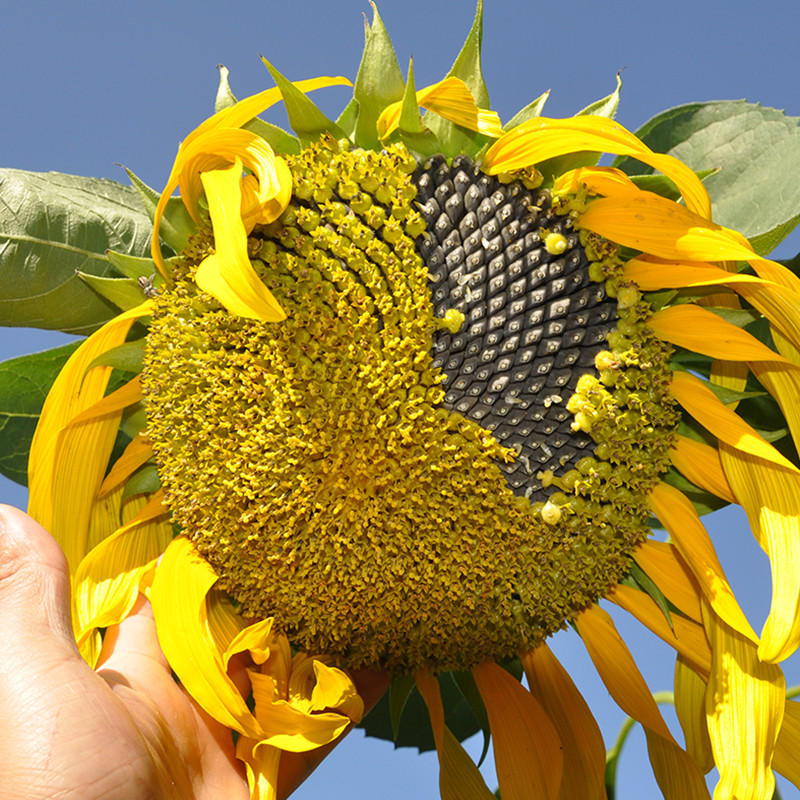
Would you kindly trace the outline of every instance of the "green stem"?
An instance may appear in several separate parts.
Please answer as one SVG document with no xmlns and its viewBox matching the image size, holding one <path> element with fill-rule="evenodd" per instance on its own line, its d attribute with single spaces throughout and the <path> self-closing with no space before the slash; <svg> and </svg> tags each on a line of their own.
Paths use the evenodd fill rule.
<svg viewBox="0 0 800 800">
<path fill-rule="evenodd" d="M 618 761 L 629 734 L 636 722 L 632 717 L 628 716 L 621 727 L 614 746 L 607 752 L 605 776 L 605 787 L 608 800 L 615 800 L 615 789 Z M 672 692 L 665 691 L 652 694 L 656 704 L 674 704 L 674 696 Z"/>
</svg>

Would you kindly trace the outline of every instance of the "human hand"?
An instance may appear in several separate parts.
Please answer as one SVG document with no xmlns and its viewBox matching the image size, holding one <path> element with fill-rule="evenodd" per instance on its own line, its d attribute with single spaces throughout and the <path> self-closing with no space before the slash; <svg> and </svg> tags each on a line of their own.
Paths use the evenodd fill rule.
<svg viewBox="0 0 800 800">
<path fill-rule="evenodd" d="M 142 596 L 129 618 L 107 631 L 97 670 L 93 671 L 80 656 L 73 637 L 70 616 L 70 586 L 66 560 L 56 542 L 41 526 L 17 509 L 0 505 L 0 639 L 5 647 L 0 672 L 0 761 L 3 765 L 3 797 L 7 800 L 34 800 L 57 797 L 61 800 L 151 800 L 158 798 L 189 800 L 247 800 L 249 793 L 241 765 L 235 757 L 231 732 L 204 713 L 176 681 L 159 647 L 150 605 Z M 281 761 L 279 796 L 285 796 L 305 778 L 331 748 L 304 754 L 285 754 Z M 388 678 L 370 672 L 355 678 L 368 707 L 385 691 Z M 239 661 L 230 677 L 245 689 L 245 663 Z"/>
</svg>

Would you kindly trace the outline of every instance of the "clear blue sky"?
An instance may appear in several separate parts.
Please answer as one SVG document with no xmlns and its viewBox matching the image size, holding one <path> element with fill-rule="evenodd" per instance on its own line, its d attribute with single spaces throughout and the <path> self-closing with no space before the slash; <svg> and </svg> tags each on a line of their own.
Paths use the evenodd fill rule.
<svg viewBox="0 0 800 800">
<path fill-rule="evenodd" d="M 83 0 L 79 3 L 32 0 L 4 4 L 0 96 L 0 166 L 69 172 L 125 180 L 119 162 L 129 166 L 153 186 L 162 187 L 180 139 L 213 110 L 218 62 L 230 67 L 233 89 L 240 97 L 272 85 L 257 56 L 263 54 L 292 79 L 339 73 L 354 79 L 363 41 L 361 12 L 371 13 L 367 0 L 298 0 L 294 3 L 244 0 L 221 2 L 172 0 Z M 660 110 L 690 101 L 746 98 L 799 116 L 797 27 L 800 17 L 795 0 L 766 0 L 757 8 L 740 0 L 674 0 L 670 3 L 587 0 L 548 4 L 519 0 L 486 0 L 484 67 L 494 107 L 504 120 L 546 89 L 553 89 L 546 113 L 565 117 L 614 89 L 614 73 L 624 68 L 622 105 L 617 119 L 634 129 Z M 330 799 L 437 797 L 436 760 L 365 738 L 356 731 L 295 795 L 299 800 Z M 441 79 L 457 53 L 473 15 L 472 0 L 386 0 L 379 5 L 403 67 L 413 54 L 418 87 Z M 754 544 L 740 514 L 728 510 L 706 520 L 730 578 L 754 624 L 759 627 L 768 609 L 769 574 L 766 559 Z M 575 678 L 599 720 L 608 746 L 612 743 L 624 716 L 607 696 L 574 632 L 555 637 L 554 648 Z M 653 690 L 671 689 L 673 652 L 620 613 L 617 621 Z M 618 799 L 658 797 L 639 731 L 621 760 Z M 0 360 L 60 343 L 56 335 L 0 329 Z M 346 100 L 346 90 L 330 89 L 314 95 L 332 116 Z M 0 482 L 0 500 L 25 506 L 25 492 L 7 481 Z M 786 666 L 788 684 L 800 682 L 800 661 L 795 656 Z M 797 234 L 778 253 L 787 258 L 800 250 Z M 783 783 L 783 799 L 800 796 Z M 269 118 L 280 124 L 280 112 Z"/>
</svg>

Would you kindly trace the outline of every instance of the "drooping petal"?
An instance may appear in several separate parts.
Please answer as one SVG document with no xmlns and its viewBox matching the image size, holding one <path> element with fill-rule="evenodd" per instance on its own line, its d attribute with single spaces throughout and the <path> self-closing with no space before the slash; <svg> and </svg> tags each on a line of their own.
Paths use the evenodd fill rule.
<svg viewBox="0 0 800 800">
<path fill-rule="evenodd" d="M 532 166 L 546 159 L 581 151 L 601 152 L 632 156 L 667 175 L 681 191 L 688 208 L 705 218 L 711 218 L 711 206 L 708 194 L 701 182 L 690 168 L 674 157 L 655 153 L 633 134 L 617 123 L 607 118 L 593 115 L 580 115 L 575 117 L 563 119 L 536 117 L 514 128 L 498 140 L 485 155 L 483 169 L 489 174 L 497 174 Z"/>
<path fill-rule="evenodd" d="M 586 800 L 606 800 L 604 783 L 606 752 L 601 732 L 588 706 L 566 671 L 543 642 L 534 650 L 522 655 L 521 660 L 531 692 L 539 701 L 558 733 L 564 756 L 564 763 L 558 800 L 570 800 L 577 797 Z"/>
<path fill-rule="evenodd" d="M 800 474 L 796 467 L 733 411 L 727 408 L 700 379 L 685 372 L 674 372 L 670 388 L 671 393 L 682 407 L 702 425 L 721 441 L 742 452 L 770 462 L 793 473 Z"/>
<path fill-rule="evenodd" d="M 205 188 L 213 227 L 216 252 L 206 257 L 197 269 L 195 280 L 199 288 L 214 296 L 233 314 L 267 322 L 279 322 L 287 317 L 272 294 L 255 272 L 247 254 L 247 237 L 240 213 L 241 199 L 240 179 L 242 166 L 237 161 L 232 167 L 202 173 L 202 181 Z"/>
<path fill-rule="evenodd" d="M 164 519 L 168 513 L 162 502 L 163 494 L 158 492 L 133 519 L 91 550 L 79 565 L 73 580 L 73 623 L 79 648 L 96 629 L 118 624 L 129 614 L 138 597 L 141 578 L 151 563 L 161 555 L 173 536 L 171 525 Z"/>
<path fill-rule="evenodd" d="M 109 471 L 104 480 L 98 492 L 98 500 L 124 483 L 135 471 L 152 457 L 153 453 L 152 447 L 148 439 L 138 433 L 131 441 Z"/>
<path fill-rule="evenodd" d="M 69 421 L 67 428 L 75 426 L 121 411 L 138 402 L 142 399 L 141 378 L 137 375 L 117 389 L 99 400 Z"/>
<path fill-rule="evenodd" d="M 444 720 L 444 711 L 438 681 L 427 673 L 419 672 L 415 677 L 417 687 L 427 707 L 438 755 L 440 768 L 439 783 L 441 800 L 493 800 L 494 796 L 487 787 L 478 769 L 464 749 L 446 726 Z"/>
<path fill-rule="evenodd" d="M 674 700 L 676 713 L 686 742 L 686 750 L 705 774 L 714 767 L 714 760 L 706 722 L 705 705 L 706 681 L 679 655 L 676 661 L 674 685 Z"/>
<path fill-rule="evenodd" d="M 179 184 L 181 171 L 192 153 L 199 154 L 203 149 L 197 146 L 197 139 L 211 132 L 228 129 L 238 129 L 283 98 L 279 87 L 274 87 L 241 100 L 232 106 L 221 110 L 203 122 L 185 138 L 180 147 L 165 187 L 161 195 L 154 214 L 151 244 L 151 255 L 159 271 L 166 277 L 166 268 L 158 237 L 159 228 L 170 197 Z M 303 93 L 319 88 L 338 85 L 352 85 L 347 79 L 340 77 L 323 77 L 296 82 L 294 85 Z M 208 154 L 212 159 L 215 155 L 215 149 L 209 149 Z M 241 157 L 242 153 L 233 154 Z M 220 140 L 215 139 L 217 146 Z M 228 164 L 234 159 L 230 158 Z"/>
<path fill-rule="evenodd" d="M 725 475 L 721 462 L 719 452 L 716 448 L 678 434 L 670 454 L 672 463 L 685 477 L 697 486 L 731 503 L 735 503 L 736 499 Z"/>
<path fill-rule="evenodd" d="M 416 94 L 417 105 L 427 109 L 450 121 L 468 129 L 496 138 L 502 135 L 502 128 L 499 117 L 496 112 L 478 107 L 472 94 L 464 81 L 456 77 L 451 76 L 437 83 L 419 90 Z M 402 109 L 402 101 L 398 101 L 386 107 L 378 118 L 377 125 L 379 139 L 384 139 L 397 129 Z"/>
<path fill-rule="evenodd" d="M 583 191 L 596 195 L 621 197 L 636 195 L 641 191 L 625 173 L 618 169 L 607 167 L 581 167 L 567 172 L 556 178 L 553 187 L 554 193 L 578 194 Z"/>
<path fill-rule="evenodd" d="M 714 358 L 741 361 L 766 361 L 781 362 L 789 368 L 794 367 L 785 358 L 771 349 L 747 332 L 710 311 L 693 304 L 682 304 L 657 311 L 648 318 L 647 324 L 658 338 L 695 352 L 710 356 Z"/>
<path fill-rule="evenodd" d="M 633 552 L 634 560 L 656 584 L 670 602 L 687 616 L 699 623 L 702 619 L 700 603 L 701 592 L 687 564 L 681 557 L 674 544 L 648 539 Z"/>
<path fill-rule="evenodd" d="M 532 796 L 546 800 L 557 800 L 559 793 L 563 770 L 563 751 L 557 730 L 539 701 L 512 676 L 497 664 L 485 662 L 473 668 L 472 672 L 487 711 L 492 737 L 494 754 L 501 794 L 505 800 L 526 800 Z"/>
<path fill-rule="evenodd" d="M 701 772 L 693 760 L 674 741 L 641 674 L 608 614 L 595 605 L 581 613 L 575 620 L 575 625 L 604 684 L 617 704 L 644 727 L 652 766 L 658 784 L 667 800 L 686 800 L 690 798 L 709 798 Z"/>
<path fill-rule="evenodd" d="M 217 644 L 209 629 L 207 602 L 207 594 L 217 580 L 217 576 L 211 566 L 202 558 L 188 539 L 179 536 L 167 547 L 157 570 L 150 592 L 150 596 L 160 645 L 172 669 L 188 692 L 204 710 L 222 724 L 258 741 L 263 737 L 263 732 L 226 670 Z"/>
<path fill-rule="evenodd" d="M 708 642 L 701 625 L 674 613 L 669 623 L 663 612 L 646 593 L 624 585 L 616 585 L 605 597 L 627 611 L 686 659 L 700 672 L 708 674 L 711 663 L 711 654 Z"/>
<path fill-rule="evenodd" d="M 727 625 L 706 605 L 704 609 L 704 622 L 714 656 L 706 696 L 706 713 L 709 735 L 720 780 L 714 796 L 733 798 L 747 797 L 753 800 L 771 800 L 775 786 L 771 767 L 773 752 L 783 718 L 785 698 L 785 681 L 780 667 L 760 661 L 754 644 Z"/>
<path fill-rule="evenodd" d="M 800 788 L 800 760 L 797 755 L 800 751 L 800 702 L 787 700 L 784 707 L 784 716 L 773 757 L 773 768 L 782 775 L 793 783 L 796 787 Z"/>
<path fill-rule="evenodd" d="M 112 367 L 98 366 L 86 371 L 97 356 L 122 343 L 135 320 L 151 313 L 152 302 L 148 301 L 115 317 L 87 339 L 71 356 L 55 380 L 45 401 L 31 446 L 28 468 L 29 492 L 29 513 L 55 537 L 64 551 L 73 572 L 87 551 L 87 542 L 92 505 L 104 476 L 118 428 L 120 416 L 119 411 L 68 429 L 71 420 L 104 397 Z"/>
<path fill-rule="evenodd" d="M 781 661 L 797 649 L 800 644 L 800 561 L 797 556 L 800 551 L 800 521 L 797 510 L 797 500 L 800 495 L 800 476 L 782 469 L 775 469 L 764 461 L 721 444 L 720 451 L 724 469 L 739 502 L 746 512 L 752 532 L 769 557 L 772 579 L 772 598 L 770 611 L 762 631 L 758 654 L 763 661 L 774 662 Z"/>
<path fill-rule="evenodd" d="M 670 534 L 676 546 L 697 580 L 705 597 L 717 614 L 742 635 L 757 645 L 759 640 L 741 609 L 729 584 L 707 532 L 690 501 L 677 489 L 662 482 L 654 487 L 650 495 L 650 505 L 654 513 Z"/>
<path fill-rule="evenodd" d="M 277 800 L 278 796 L 277 791 L 279 764 L 282 751 L 279 749 L 242 735 L 236 743 L 236 757 L 245 763 L 250 795 L 250 800 Z"/>
</svg>

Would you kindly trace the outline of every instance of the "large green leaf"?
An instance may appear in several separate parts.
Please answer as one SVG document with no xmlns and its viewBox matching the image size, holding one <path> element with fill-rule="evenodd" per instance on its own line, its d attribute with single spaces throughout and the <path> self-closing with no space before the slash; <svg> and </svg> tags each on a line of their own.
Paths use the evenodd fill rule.
<svg viewBox="0 0 800 800">
<path fill-rule="evenodd" d="M 0 364 L 0 473 L 22 485 L 27 485 L 27 464 L 31 441 L 46 396 L 54 380 L 69 357 L 79 347 L 80 341 L 49 350 L 9 360 Z"/>
<path fill-rule="evenodd" d="M 136 190 L 110 180 L 80 177 L 53 172 L 40 173 L 0 168 L 0 325 L 46 328 L 81 334 L 90 332 L 117 313 L 117 309 L 93 291 L 76 275 L 76 271 L 101 276 L 114 275 L 114 269 L 104 254 L 107 249 L 138 255 L 147 253 L 151 226 Z"/>
<path fill-rule="evenodd" d="M 636 134 L 652 149 L 675 156 L 695 170 L 720 169 L 704 181 L 712 200 L 715 221 L 738 230 L 750 239 L 757 252 L 767 254 L 788 235 L 800 220 L 800 129 L 798 119 L 785 116 L 782 111 L 739 100 L 688 104 L 664 111 L 646 123 Z M 648 171 L 637 160 L 621 156 L 613 164 L 630 174 Z"/>
</svg>

